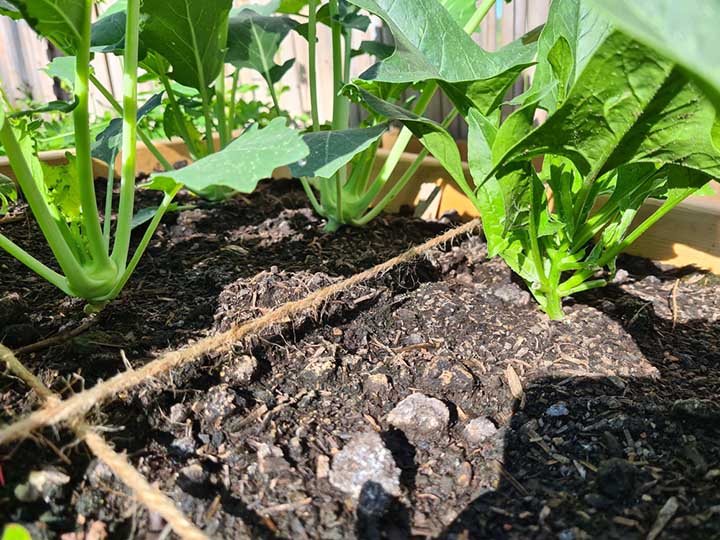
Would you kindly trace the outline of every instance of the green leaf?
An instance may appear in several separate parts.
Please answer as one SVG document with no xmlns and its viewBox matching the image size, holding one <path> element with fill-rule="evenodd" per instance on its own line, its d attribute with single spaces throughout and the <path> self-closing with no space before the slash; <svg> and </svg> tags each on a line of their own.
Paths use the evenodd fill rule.
<svg viewBox="0 0 720 540">
<path fill-rule="evenodd" d="M 56 100 L 35 108 L 21 111 L 8 115 L 9 118 L 17 118 L 42 113 L 52 113 L 56 112 L 61 113 L 68 113 L 73 111 L 78 106 L 79 102 L 77 96 L 73 102 L 68 102 Z"/>
<path fill-rule="evenodd" d="M 242 9 L 230 19 L 229 24 L 226 60 L 238 68 L 248 68 L 259 72 L 269 81 L 276 82 L 292 64 L 291 62 L 284 71 L 275 64 L 274 59 L 282 42 L 291 30 L 297 26 L 297 22 L 289 17 L 279 16 L 263 16 L 252 10 Z M 273 69 L 275 80 L 273 80 Z"/>
<path fill-rule="evenodd" d="M 2 174 L 0 174 L 0 215 L 6 214 L 9 208 L 9 204 L 17 201 L 17 189 L 13 180 Z"/>
<path fill-rule="evenodd" d="M 372 41 L 366 40 L 361 42 L 358 48 L 353 50 L 351 54 L 353 57 L 358 56 L 363 54 L 367 54 L 371 56 L 375 56 L 378 60 L 383 60 L 391 56 L 394 50 L 394 46 L 377 41 Z"/>
<path fill-rule="evenodd" d="M 290 165 L 290 170 L 293 176 L 298 178 L 307 177 L 331 178 L 339 169 L 348 163 L 356 155 L 366 149 L 379 139 L 387 129 L 387 123 L 368 128 L 351 129 L 339 131 L 323 131 L 304 134 L 303 139 L 310 151 L 309 155 L 301 160 Z"/>
<path fill-rule="evenodd" d="M 70 88 L 74 88 L 75 81 L 76 57 L 72 56 L 61 56 L 53 59 L 43 70 L 50 77 L 57 77 Z"/>
<path fill-rule="evenodd" d="M 393 55 L 372 67 L 361 75 L 361 79 L 398 83 L 431 80 L 439 80 L 449 82 L 461 82 L 492 78 L 517 65 L 532 63 L 536 48 L 519 42 L 494 53 L 486 52 L 467 35 L 446 9 L 436 0 L 349 0 L 354 4 L 369 11 L 384 20 L 393 34 L 396 49 Z"/>
<path fill-rule="evenodd" d="M 7 2 L 19 10 L 23 18 L 37 33 L 47 38 L 66 54 L 74 54 L 81 41 L 83 23 L 85 16 L 86 4 L 85 0 L 7 0 Z"/>
<path fill-rule="evenodd" d="M 456 143 L 450 134 L 439 124 L 381 99 L 354 85 L 347 85 L 343 91 L 362 101 L 366 107 L 373 112 L 389 119 L 399 121 L 411 131 L 429 151 L 435 157 L 440 161 L 456 182 L 465 182 L 464 175 L 460 154 Z"/>
<path fill-rule="evenodd" d="M 656 58 L 652 51 L 639 45 L 617 31 L 607 38 L 588 63 L 572 89 L 566 101 L 545 123 L 508 149 L 493 148 L 494 161 L 497 165 L 521 156 L 525 158 L 548 153 L 566 156 L 572 160 L 583 175 L 593 174 L 597 176 L 614 150 L 633 127 L 655 96 L 671 72 L 672 64 L 668 61 Z M 496 144 L 507 145 L 504 141 L 517 139 L 518 129 L 509 117 L 499 130 Z M 510 116 L 517 117 L 525 113 L 522 109 Z"/>
<path fill-rule="evenodd" d="M 134 229 L 152 220 L 159 210 L 159 207 L 155 206 L 153 207 L 146 207 L 136 212 L 132 219 L 131 228 Z M 194 209 L 196 206 L 188 205 L 183 205 L 173 202 L 167 208 L 166 212 L 174 212 Z"/>
<path fill-rule="evenodd" d="M 91 26 L 91 48 L 92 52 L 121 54 L 124 49 L 126 22 L 126 12 L 123 6 L 118 6 L 120 10 L 105 14 Z M 141 53 L 140 55 L 141 59 L 145 55 Z"/>
<path fill-rule="evenodd" d="M 439 2 L 450 14 L 455 21 L 462 27 L 469 21 L 477 9 L 477 5 L 476 0 L 439 0 Z"/>
<path fill-rule="evenodd" d="M 24 527 L 18 524 L 9 524 L 4 526 L 0 540 L 33 540 L 28 530 Z"/>
<path fill-rule="evenodd" d="M 273 0 L 268 3 L 263 5 L 259 4 L 246 4 L 239 8 L 233 8 L 230 13 L 231 18 L 236 15 L 243 10 L 251 10 L 255 12 L 260 15 L 267 16 L 271 16 L 280 8 L 281 2 L 280 0 Z"/>
<path fill-rule="evenodd" d="M 297 132 L 287 127 L 283 118 L 275 118 L 265 129 L 259 129 L 254 125 L 220 152 L 208 156 L 180 170 L 161 173 L 152 178 L 169 179 L 197 193 L 201 193 L 212 188 L 221 187 L 244 193 L 252 192 L 260 180 L 270 177 L 275 168 L 295 162 L 308 155 L 309 149 Z"/>
<path fill-rule="evenodd" d="M 205 152 L 205 146 L 202 142 L 202 135 L 190 118 L 186 114 L 181 111 L 177 111 L 174 107 L 166 106 L 163 115 L 163 129 L 167 138 L 176 136 L 185 139 L 189 137 L 190 141 L 186 141 L 186 145 L 190 148 L 198 149 L 199 152 Z M 204 153 L 198 156 L 193 157 L 201 157 L 206 154 Z"/>
<path fill-rule="evenodd" d="M 279 5 L 275 10 L 277 13 L 292 14 L 298 14 L 304 7 L 308 5 L 308 0 L 280 0 Z"/>
<path fill-rule="evenodd" d="M 533 94 L 557 81 L 557 87 L 543 99 L 540 106 L 552 112 L 562 100 L 559 93 L 572 86 L 597 48 L 610 31 L 610 27 L 595 10 L 590 9 L 587 0 L 563 0 L 552 2 L 546 23 L 538 41 L 538 62 L 530 91 Z"/>
<path fill-rule="evenodd" d="M 716 108 L 720 110 L 720 49 L 716 45 L 720 20 L 720 3 L 715 0 L 688 3 L 675 0 L 635 0 L 628 2 L 621 0 L 588 0 L 598 11 L 609 18 L 613 24 L 638 41 L 653 48 L 686 69 L 708 94 Z"/>
<path fill-rule="evenodd" d="M 18 9 L 14 5 L 10 4 L 8 0 L 0 0 L 0 15 L 4 15 L 9 17 L 12 19 L 18 19 L 22 18 L 22 15 Z"/>
<path fill-rule="evenodd" d="M 141 14 L 143 18 L 141 37 L 144 46 L 157 52 L 169 61 L 173 69 L 170 75 L 177 82 L 203 91 L 213 83 L 224 63 L 223 52 L 226 46 L 224 39 L 224 31 L 232 4 L 232 0 L 174 0 L 170 3 L 166 0 L 144 0 L 141 7 Z"/>
<path fill-rule="evenodd" d="M 96 138 L 91 150 L 92 156 L 112 166 L 116 156 L 122 144 L 122 131 L 123 123 L 121 118 L 115 118 L 109 124 Z M 137 120 L 141 119 L 161 104 L 162 100 L 163 92 L 154 95 L 144 104 L 137 110 Z"/>
<path fill-rule="evenodd" d="M 66 152 L 68 163 L 64 165 L 49 165 L 45 162 L 41 162 L 43 172 L 42 176 L 45 188 L 45 198 L 47 203 L 52 206 L 63 220 L 70 225 L 80 225 L 82 212 L 79 182 L 77 172 L 76 157 Z"/>
</svg>

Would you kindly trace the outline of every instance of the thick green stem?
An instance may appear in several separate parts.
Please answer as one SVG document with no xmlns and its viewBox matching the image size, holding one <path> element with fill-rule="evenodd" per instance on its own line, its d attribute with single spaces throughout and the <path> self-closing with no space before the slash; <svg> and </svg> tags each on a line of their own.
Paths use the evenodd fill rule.
<svg viewBox="0 0 720 540">
<path fill-rule="evenodd" d="M 42 263 L 35 258 L 5 236 L 0 233 L 0 249 L 4 250 L 16 259 L 41 277 L 60 289 L 66 294 L 70 295 L 72 294 L 69 288 L 67 279 Z"/>
<path fill-rule="evenodd" d="M 602 268 L 612 261 L 621 253 L 626 249 L 651 227 L 681 202 L 689 196 L 696 192 L 698 188 L 689 188 L 680 192 L 669 198 L 651 215 L 630 233 L 625 239 L 606 251 L 596 264 L 596 268 Z M 560 290 L 561 294 L 567 294 L 587 280 L 591 278 L 596 272 L 592 270 L 584 270 L 575 273 L 573 276 L 560 285 Z"/>
<path fill-rule="evenodd" d="M 108 168 L 108 175 L 106 187 L 106 195 L 104 216 L 103 229 L 103 238 L 106 251 L 110 251 L 111 221 L 113 204 L 112 203 L 113 195 L 115 170 L 113 165 L 116 157 L 116 153 L 113 153 L 112 163 Z"/>
<path fill-rule="evenodd" d="M 232 131 L 237 127 L 235 123 L 236 109 L 237 97 L 237 93 L 239 81 L 239 71 L 237 68 L 232 75 L 232 79 L 230 95 L 229 113 L 228 116 L 229 138 L 232 139 Z"/>
<path fill-rule="evenodd" d="M 154 144 L 148 134 L 138 127 L 137 135 L 148 149 L 164 168 L 167 172 L 173 169 L 172 165 L 160 152 Z M 117 113 L 122 116 L 123 112 L 120 103 L 116 100 L 112 94 L 95 76 L 91 74 L 90 79 L 93 84 L 101 93 Z M 114 167 L 114 163 L 110 164 L 109 166 Z"/>
<path fill-rule="evenodd" d="M 429 154 L 428 149 L 423 149 L 417 156 L 413 163 L 408 168 L 401 177 L 378 203 L 366 214 L 357 220 L 353 220 L 353 224 L 359 226 L 367 224 L 380 214 L 387 206 L 402 190 L 413 177 L 422 164 L 424 160 Z M 376 192 L 370 201 L 375 198 Z"/>
<path fill-rule="evenodd" d="M 136 250 L 121 277 L 119 278 L 114 287 L 106 297 L 101 300 L 108 301 L 114 299 L 122 290 L 137 266 L 152 238 L 161 220 L 166 213 L 180 186 L 178 186 L 175 190 L 165 195 L 162 202 L 144 234 Z"/>
<path fill-rule="evenodd" d="M 392 149 L 388 158 L 376 179 L 385 182 L 389 179 L 398 163 L 402 154 L 412 138 L 412 134 L 409 129 L 404 127 L 401 131 Z M 468 34 L 472 34 L 475 32 L 496 2 L 493 0 L 484 0 L 470 19 L 464 26 L 464 31 Z M 421 95 L 413 110 L 417 114 L 423 114 L 437 91 L 438 86 L 435 81 L 427 81 L 424 85 L 421 91 Z"/>
<path fill-rule="evenodd" d="M 38 188 L 29 166 L 23 155 L 21 148 L 9 123 L 5 122 L 0 129 L 0 143 L 6 152 L 17 181 L 51 249 L 63 272 L 67 275 L 79 275 L 83 272 L 72 250 L 67 244 L 66 239 L 45 203 L 43 195 Z"/>
<path fill-rule="evenodd" d="M 342 27 L 340 23 L 335 20 L 338 15 L 338 0 L 329 0 L 329 14 L 331 19 L 333 78 L 333 119 L 332 126 L 334 130 L 343 130 L 348 128 L 349 113 L 348 100 L 340 93 L 344 84 L 343 74 L 344 62 L 342 42 Z"/>
<path fill-rule="evenodd" d="M 309 58 L 308 62 L 310 93 L 311 106 L 312 128 L 314 132 L 320 130 L 318 103 L 317 78 L 316 71 L 316 54 L 317 40 L 316 35 L 317 31 L 316 24 L 316 20 L 317 0 L 309 0 L 308 43 L 309 41 Z"/>
<path fill-rule="evenodd" d="M 120 272 L 125 269 L 129 250 L 134 204 L 135 190 L 137 135 L 137 77 L 139 42 L 140 6 L 141 0 L 128 0 L 126 11 L 126 25 L 123 76 L 123 119 L 122 142 L 122 168 L 119 204 L 115 239 L 112 256 Z"/>
<path fill-rule="evenodd" d="M 162 74 L 159 76 L 169 100 L 170 107 L 173 111 L 175 115 L 177 124 L 181 132 L 181 136 L 193 157 L 200 157 L 202 154 L 200 150 L 196 145 L 188 130 L 183 112 L 178 102 L 169 79 L 166 74 Z"/>
<path fill-rule="evenodd" d="M 225 99 L 225 73 L 223 69 L 216 80 L 215 86 L 216 102 L 216 115 L 218 119 L 218 129 L 220 140 L 220 145 L 221 149 L 226 147 L 230 140 L 229 128 L 226 114 Z"/>
<path fill-rule="evenodd" d="M 95 192 L 91 145 L 89 106 L 90 44 L 92 4 L 92 0 L 84 0 L 83 26 L 81 34 L 81 41 L 77 48 L 76 59 L 75 85 L 74 90 L 78 104 L 73 112 L 76 153 L 76 162 L 82 211 L 83 234 L 87 239 L 89 252 L 97 269 L 109 267 L 110 263 L 107 252 L 104 245 Z"/>
<path fill-rule="evenodd" d="M 314 209 L 318 214 L 325 217 L 324 211 L 321 205 L 315 195 L 311 186 L 306 178 L 300 178 L 300 180 L 304 190 Z"/>
</svg>

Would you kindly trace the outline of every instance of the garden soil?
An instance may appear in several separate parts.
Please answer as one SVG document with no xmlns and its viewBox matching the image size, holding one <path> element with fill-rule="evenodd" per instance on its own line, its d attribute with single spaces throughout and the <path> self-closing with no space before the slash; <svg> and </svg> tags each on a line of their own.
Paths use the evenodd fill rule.
<svg viewBox="0 0 720 540">
<path fill-rule="evenodd" d="M 212 537 L 228 539 L 562 539 L 720 539 L 720 296 L 718 279 L 690 269 L 667 270 L 640 259 L 624 259 L 614 284 L 568 301 L 564 321 L 548 321 L 501 260 L 488 260 L 480 233 L 352 289 L 317 310 L 288 321 L 221 354 L 211 355 L 124 394 L 87 417 L 150 480 L 177 502 L 178 507 Z M 293 182 L 264 183 L 255 194 L 214 205 L 181 198 L 196 208 L 167 216 L 125 292 L 79 335 L 36 352 L 20 355 L 20 359 L 52 388 L 67 397 L 127 369 L 137 368 L 157 355 L 252 318 L 383 261 L 448 229 L 450 220 L 431 223 L 403 217 L 383 217 L 366 228 L 326 234 Z M 168 538 L 161 518 L 137 503 L 113 474 L 63 427 L 1 449 L 0 520 L 27 523 L 36 538 L 75 540 Z M 4 254 L 0 258 L 0 338 L 14 349 L 78 328 L 85 320 L 82 303 L 65 297 Z M 39 406 L 38 399 L 16 378 L 0 375 L 0 422 L 9 423 Z M 2 225 L 3 232 L 49 261 L 41 236 L 28 219 Z M 151 195 L 140 195 L 140 206 L 153 204 Z"/>
</svg>

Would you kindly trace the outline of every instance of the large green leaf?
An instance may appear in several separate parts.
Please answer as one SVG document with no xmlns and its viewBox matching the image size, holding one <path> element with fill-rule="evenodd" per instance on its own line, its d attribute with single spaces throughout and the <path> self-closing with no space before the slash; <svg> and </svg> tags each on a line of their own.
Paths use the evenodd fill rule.
<svg viewBox="0 0 720 540">
<path fill-rule="evenodd" d="M 698 2 L 685 2 L 674 0 L 633 0 L 629 2 L 622 0 L 588 0 L 599 11 L 610 18 L 615 25 L 637 40 L 651 47 L 676 62 L 692 74 L 711 98 L 716 108 L 720 109 L 720 50 L 717 46 L 718 31 L 720 27 L 720 3 L 716 0 L 706 0 Z"/>
<path fill-rule="evenodd" d="M 121 146 L 122 142 L 122 132 L 123 122 L 121 118 L 114 118 L 108 125 L 97 137 L 92 147 L 92 156 L 103 161 L 108 164 L 112 165 Z M 144 104 L 137 110 L 137 119 L 138 121 L 160 105 L 162 101 L 163 92 L 154 95 Z"/>
<path fill-rule="evenodd" d="M 172 182 L 184 185 L 194 192 L 200 193 L 217 188 L 227 188 L 234 191 L 245 193 L 252 192 L 260 180 L 270 177 L 275 168 L 296 162 L 308 155 L 309 149 L 297 132 L 287 127 L 283 118 L 275 118 L 265 129 L 258 129 L 256 124 L 222 150 L 197 161 L 189 166 L 179 170 L 160 173 L 152 177 L 154 183 Z"/>
<path fill-rule="evenodd" d="M 354 156 L 363 151 L 380 138 L 387 129 L 387 124 L 381 124 L 373 127 L 343 130 L 339 131 L 323 131 L 304 134 L 303 139 L 311 151 L 308 156 L 297 162 L 290 165 L 290 170 L 293 176 L 298 178 L 305 177 L 311 177 L 330 178 L 342 167 L 348 163 Z"/>
<path fill-rule="evenodd" d="M 48 39 L 67 54 L 74 54 L 81 39 L 83 24 L 85 18 L 86 4 L 85 0 L 7 0 L 7 3 L 18 9 L 24 18 L 36 32 Z"/>
<path fill-rule="evenodd" d="M 541 126 L 533 131 L 518 142 L 517 126 L 512 120 L 513 116 L 526 114 L 524 110 L 516 111 L 500 128 L 493 149 L 493 160 L 498 165 L 520 156 L 525 157 L 547 153 L 563 155 L 572 159 L 583 175 L 591 174 L 598 175 L 610 156 L 633 127 L 665 82 L 672 69 L 672 62 L 657 58 L 651 50 L 639 45 L 621 33 L 616 32 L 609 35 L 587 64 L 563 105 Z M 508 148 L 508 140 L 514 143 Z"/>
<path fill-rule="evenodd" d="M 141 37 L 144 46 L 157 52 L 167 59 L 172 66 L 171 77 L 177 82 L 203 91 L 213 83 L 224 63 L 225 35 L 224 29 L 232 6 L 232 0 L 174 0 L 170 2 L 166 0 L 144 0 L 141 7 L 143 22 Z"/>
<path fill-rule="evenodd" d="M 278 51 L 281 43 L 292 29 L 297 26 L 297 22 L 289 17 L 281 16 L 265 16 L 249 9 L 243 9 L 236 12 L 230 19 L 229 24 L 226 60 L 238 68 L 251 68 L 262 74 L 267 81 L 274 82 L 285 72 L 275 64 L 274 58 Z"/>
<path fill-rule="evenodd" d="M 547 21 L 538 40 L 538 61 L 530 93 L 539 91 L 554 82 L 556 83 L 550 94 L 543 98 L 541 107 L 553 111 L 566 95 L 567 91 L 575 82 L 596 49 L 603 41 L 611 28 L 596 10 L 590 9 L 587 0 L 564 0 L 552 2 Z"/>
<path fill-rule="evenodd" d="M 476 0 L 439 0 L 440 4 L 446 9 L 457 23 L 462 27 L 468 22 L 477 9 L 477 5 Z"/>
<path fill-rule="evenodd" d="M 393 34 L 396 48 L 393 55 L 372 67 L 361 75 L 361 79 L 398 83 L 431 80 L 440 80 L 450 82 L 461 82 L 492 78 L 517 65 L 532 63 L 536 49 L 519 41 L 494 53 L 486 52 L 467 35 L 449 12 L 436 0 L 349 0 L 354 4 L 369 11 L 383 19 Z"/>
<path fill-rule="evenodd" d="M 9 17 L 13 19 L 19 19 L 23 16 L 18 9 L 7 0 L 0 0 L 0 15 L 4 15 Z"/>
</svg>

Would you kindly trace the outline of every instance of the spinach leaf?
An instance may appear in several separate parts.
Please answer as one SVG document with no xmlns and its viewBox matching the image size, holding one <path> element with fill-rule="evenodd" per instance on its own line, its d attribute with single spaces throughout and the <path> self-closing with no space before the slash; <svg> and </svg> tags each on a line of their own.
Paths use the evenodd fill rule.
<svg viewBox="0 0 720 540">
<path fill-rule="evenodd" d="M 173 79 L 180 83 L 202 91 L 213 83 L 224 63 L 223 51 L 226 47 L 224 28 L 228 23 L 229 12 L 232 6 L 232 0 L 174 0 L 170 2 L 163 0 L 144 0 L 141 7 L 141 12 L 144 19 L 141 36 L 144 46 L 157 52 L 169 61 L 173 69 L 171 75 Z"/>
</svg>

